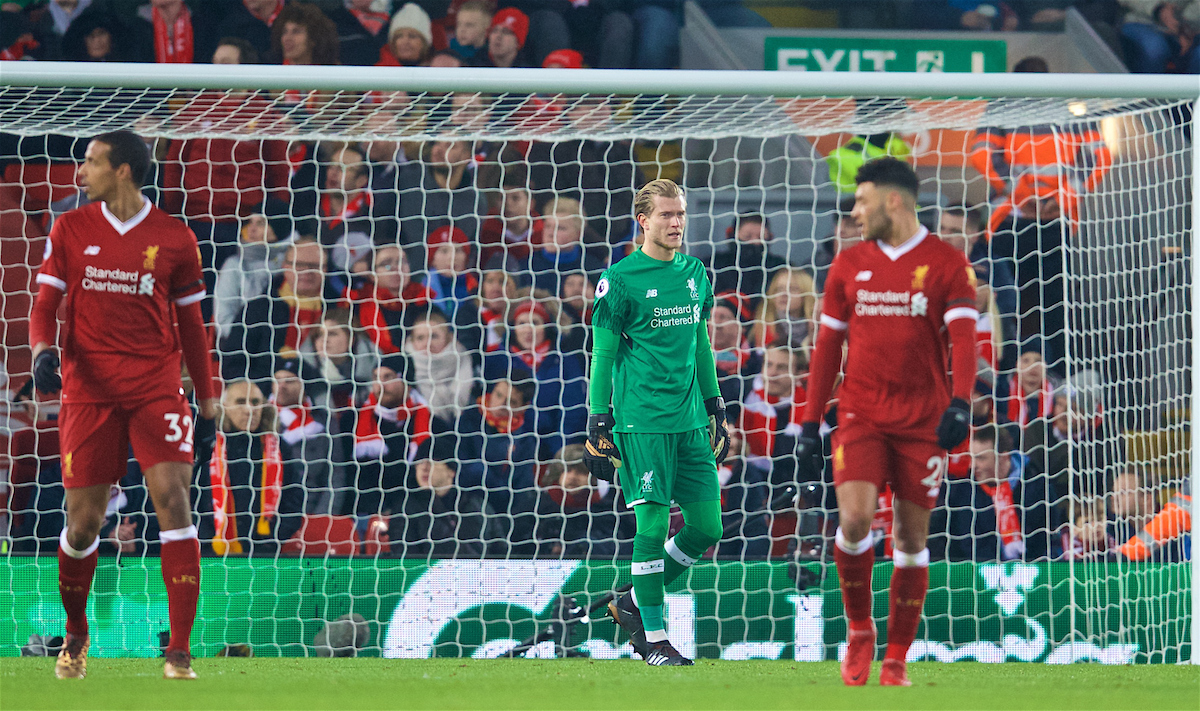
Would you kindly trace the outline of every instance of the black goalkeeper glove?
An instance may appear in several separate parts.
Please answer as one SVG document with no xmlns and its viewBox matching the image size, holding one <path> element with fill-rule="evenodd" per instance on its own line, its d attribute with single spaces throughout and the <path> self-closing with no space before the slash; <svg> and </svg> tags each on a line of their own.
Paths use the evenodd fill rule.
<svg viewBox="0 0 1200 711">
<path fill-rule="evenodd" d="M 590 473 L 598 479 L 611 482 L 615 480 L 616 472 L 622 465 L 619 452 L 613 440 L 614 419 L 611 413 L 589 415 L 587 428 L 588 438 L 585 446 L 584 459 Z"/>
<path fill-rule="evenodd" d="M 202 417 L 197 413 L 195 417 L 193 434 L 194 446 L 197 461 L 207 460 L 214 447 L 216 439 L 216 419 Z"/>
<path fill-rule="evenodd" d="M 728 454 L 730 444 L 724 400 L 719 396 L 705 400 L 704 404 L 708 415 L 708 427 L 711 445 L 716 464 L 720 465 Z"/>
<path fill-rule="evenodd" d="M 61 377 L 57 371 L 61 364 L 59 357 L 49 348 L 39 353 L 33 364 L 33 377 L 35 388 L 39 391 L 46 394 L 55 394 L 61 390 Z"/>
<path fill-rule="evenodd" d="M 948 450 L 955 448 L 967 438 L 970 432 L 971 419 L 970 404 L 960 398 L 954 398 L 944 413 L 936 429 L 936 433 L 939 447 Z"/>
<path fill-rule="evenodd" d="M 807 422 L 802 424 L 801 434 L 797 441 L 795 452 L 797 463 L 797 473 L 799 481 L 821 481 L 824 463 L 823 445 L 819 429 L 820 425 L 816 422 Z"/>
</svg>

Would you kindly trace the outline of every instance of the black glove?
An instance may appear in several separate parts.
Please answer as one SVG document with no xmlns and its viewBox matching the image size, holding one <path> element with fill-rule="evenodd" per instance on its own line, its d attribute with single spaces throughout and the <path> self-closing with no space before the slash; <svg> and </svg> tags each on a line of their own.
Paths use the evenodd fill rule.
<svg viewBox="0 0 1200 711">
<path fill-rule="evenodd" d="M 206 460 L 214 447 L 216 438 L 216 418 L 204 418 L 197 413 L 195 417 L 193 435 L 194 452 L 198 461 Z"/>
<path fill-rule="evenodd" d="M 716 464 L 720 465 L 727 456 L 730 444 L 724 400 L 719 396 L 705 400 L 704 404 L 708 415 L 708 427 L 711 445 Z"/>
<path fill-rule="evenodd" d="M 36 390 L 46 394 L 55 394 L 61 390 L 61 377 L 57 371 L 61 365 L 59 357 L 49 348 L 39 353 L 33 364 L 33 378 Z"/>
<path fill-rule="evenodd" d="M 944 413 L 937 427 L 936 431 L 939 447 L 948 450 L 955 448 L 967 438 L 970 432 L 971 419 L 970 404 L 961 398 L 954 398 Z"/>
<path fill-rule="evenodd" d="M 820 481 L 822 477 L 824 462 L 823 444 L 819 429 L 820 425 L 816 422 L 807 422 L 802 424 L 801 434 L 797 441 L 795 452 L 797 460 L 797 473 L 799 481 Z"/>
<path fill-rule="evenodd" d="M 590 473 L 599 479 L 606 481 L 614 481 L 617 469 L 622 465 L 619 452 L 614 442 L 612 431 L 614 424 L 614 419 L 611 413 L 589 415 L 588 423 L 588 438 L 585 446 L 584 459 Z"/>
</svg>

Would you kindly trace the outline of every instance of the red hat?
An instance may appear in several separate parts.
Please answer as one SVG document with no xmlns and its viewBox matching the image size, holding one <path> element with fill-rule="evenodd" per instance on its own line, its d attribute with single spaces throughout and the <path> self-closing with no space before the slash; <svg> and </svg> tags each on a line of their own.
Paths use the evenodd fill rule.
<svg viewBox="0 0 1200 711">
<path fill-rule="evenodd" d="M 518 9 L 512 8 L 506 8 L 497 12 L 493 17 L 489 30 L 498 26 L 503 26 L 514 34 L 518 41 L 519 47 L 523 48 L 528 34 L 530 22 L 529 17 Z"/>
<path fill-rule="evenodd" d="M 752 316 L 748 296 L 735 291 L 726 291 L 714 296 L 714 308 L 718 306 L 727 308 L 738 320 L 743 322 L 751 320 Z"/>
<path fill-rule="evenodd" d="M 574 69 L 579 69 L 583 68 L 583 57 L 580 52 L 570 49 L 559 49 L 547 54 L 543 62 L 543 68 L 551 68 L 551 65 L 558 65 L 559 68 Z"/>
<path fill-rule="evenodd" d="M 515 324 L 520 316 L 531 312 L 541 318 L 544 324 L 549 322 L 549 315 L 542 305 L 535 301 L 529 300 L 517 307 L 511 314 L 509 322 Z"/>
<path fill-rule="evenodd" d="M 428 234 L 426 242 L 427 246 L 432 247 L 449 243 L 467 245 L 469 246 L 469 240 L 466 234 L 461 229 L 447 225 L 436 229 Z"/>
</svg>

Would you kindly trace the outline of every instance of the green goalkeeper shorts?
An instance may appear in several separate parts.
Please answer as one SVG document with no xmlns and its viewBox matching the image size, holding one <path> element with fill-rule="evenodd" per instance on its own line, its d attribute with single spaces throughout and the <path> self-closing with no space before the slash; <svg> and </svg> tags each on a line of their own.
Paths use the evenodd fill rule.
<svg viewBox="0 0 1200 711">
<path fill-rule="evenodd" d="M 720 499 L 717 472 L 707 427 L 680 433 L 614 433 L 614 438 L 621 455 L 622 465 L 617 473 L 627 507 L 647 502 L 669 505 L 673 502 L 685 504 Z"/>
</svg>

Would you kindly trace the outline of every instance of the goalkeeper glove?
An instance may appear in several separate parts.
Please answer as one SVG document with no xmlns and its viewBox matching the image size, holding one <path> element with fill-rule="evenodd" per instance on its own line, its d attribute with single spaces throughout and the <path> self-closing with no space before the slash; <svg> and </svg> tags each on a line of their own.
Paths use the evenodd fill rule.
<svg viewBox="0 0 1200 711">
<path fill-rule="evenodd" d="M 820 481 L 822 477 L 824 458 L 823 446 L 818 422 L 807 422 L 802 424 L 801 434 L 797 441 L 795 452 L 797 463 L 797 473 L 799 481 Z"/>
<path fill-rule="evenodd" d="M 708 414 L 708 426 L 711 445 L 716 464 L 720 465 L 727 456 L 730 444 L 724 400 L 719 396 L 705 400 L 705 407 Z"/>
<path fill-rule="evenodd" d="M 61 364 L 59 357 L 49 348 L 39 353 L 33 364 L 33 378 L 36 389 L 46 394 L 53 394 L 61 391 L 61 377 L 57 371 Z"/>
<path fill-rule="evenodd" d="M 969 436 L 971 420 L 970 406 L 966 401 L 960 398 L 954 398 L 944 413 L 937 427 L 936 432 L 939 448 L 950 450 L 962 443 Z"/>
<path fill-rule="evenodd" d="M 614 481 L 617 469 L 622 465 L 619 452 L 614 442 L 612 430 L 614 425 L 614 419 L 611 413 L 591 414 L 588 420 L 588 437 L 585 447 L 584 459 L 590 473 L 602 481 Z"/>
</svg>

